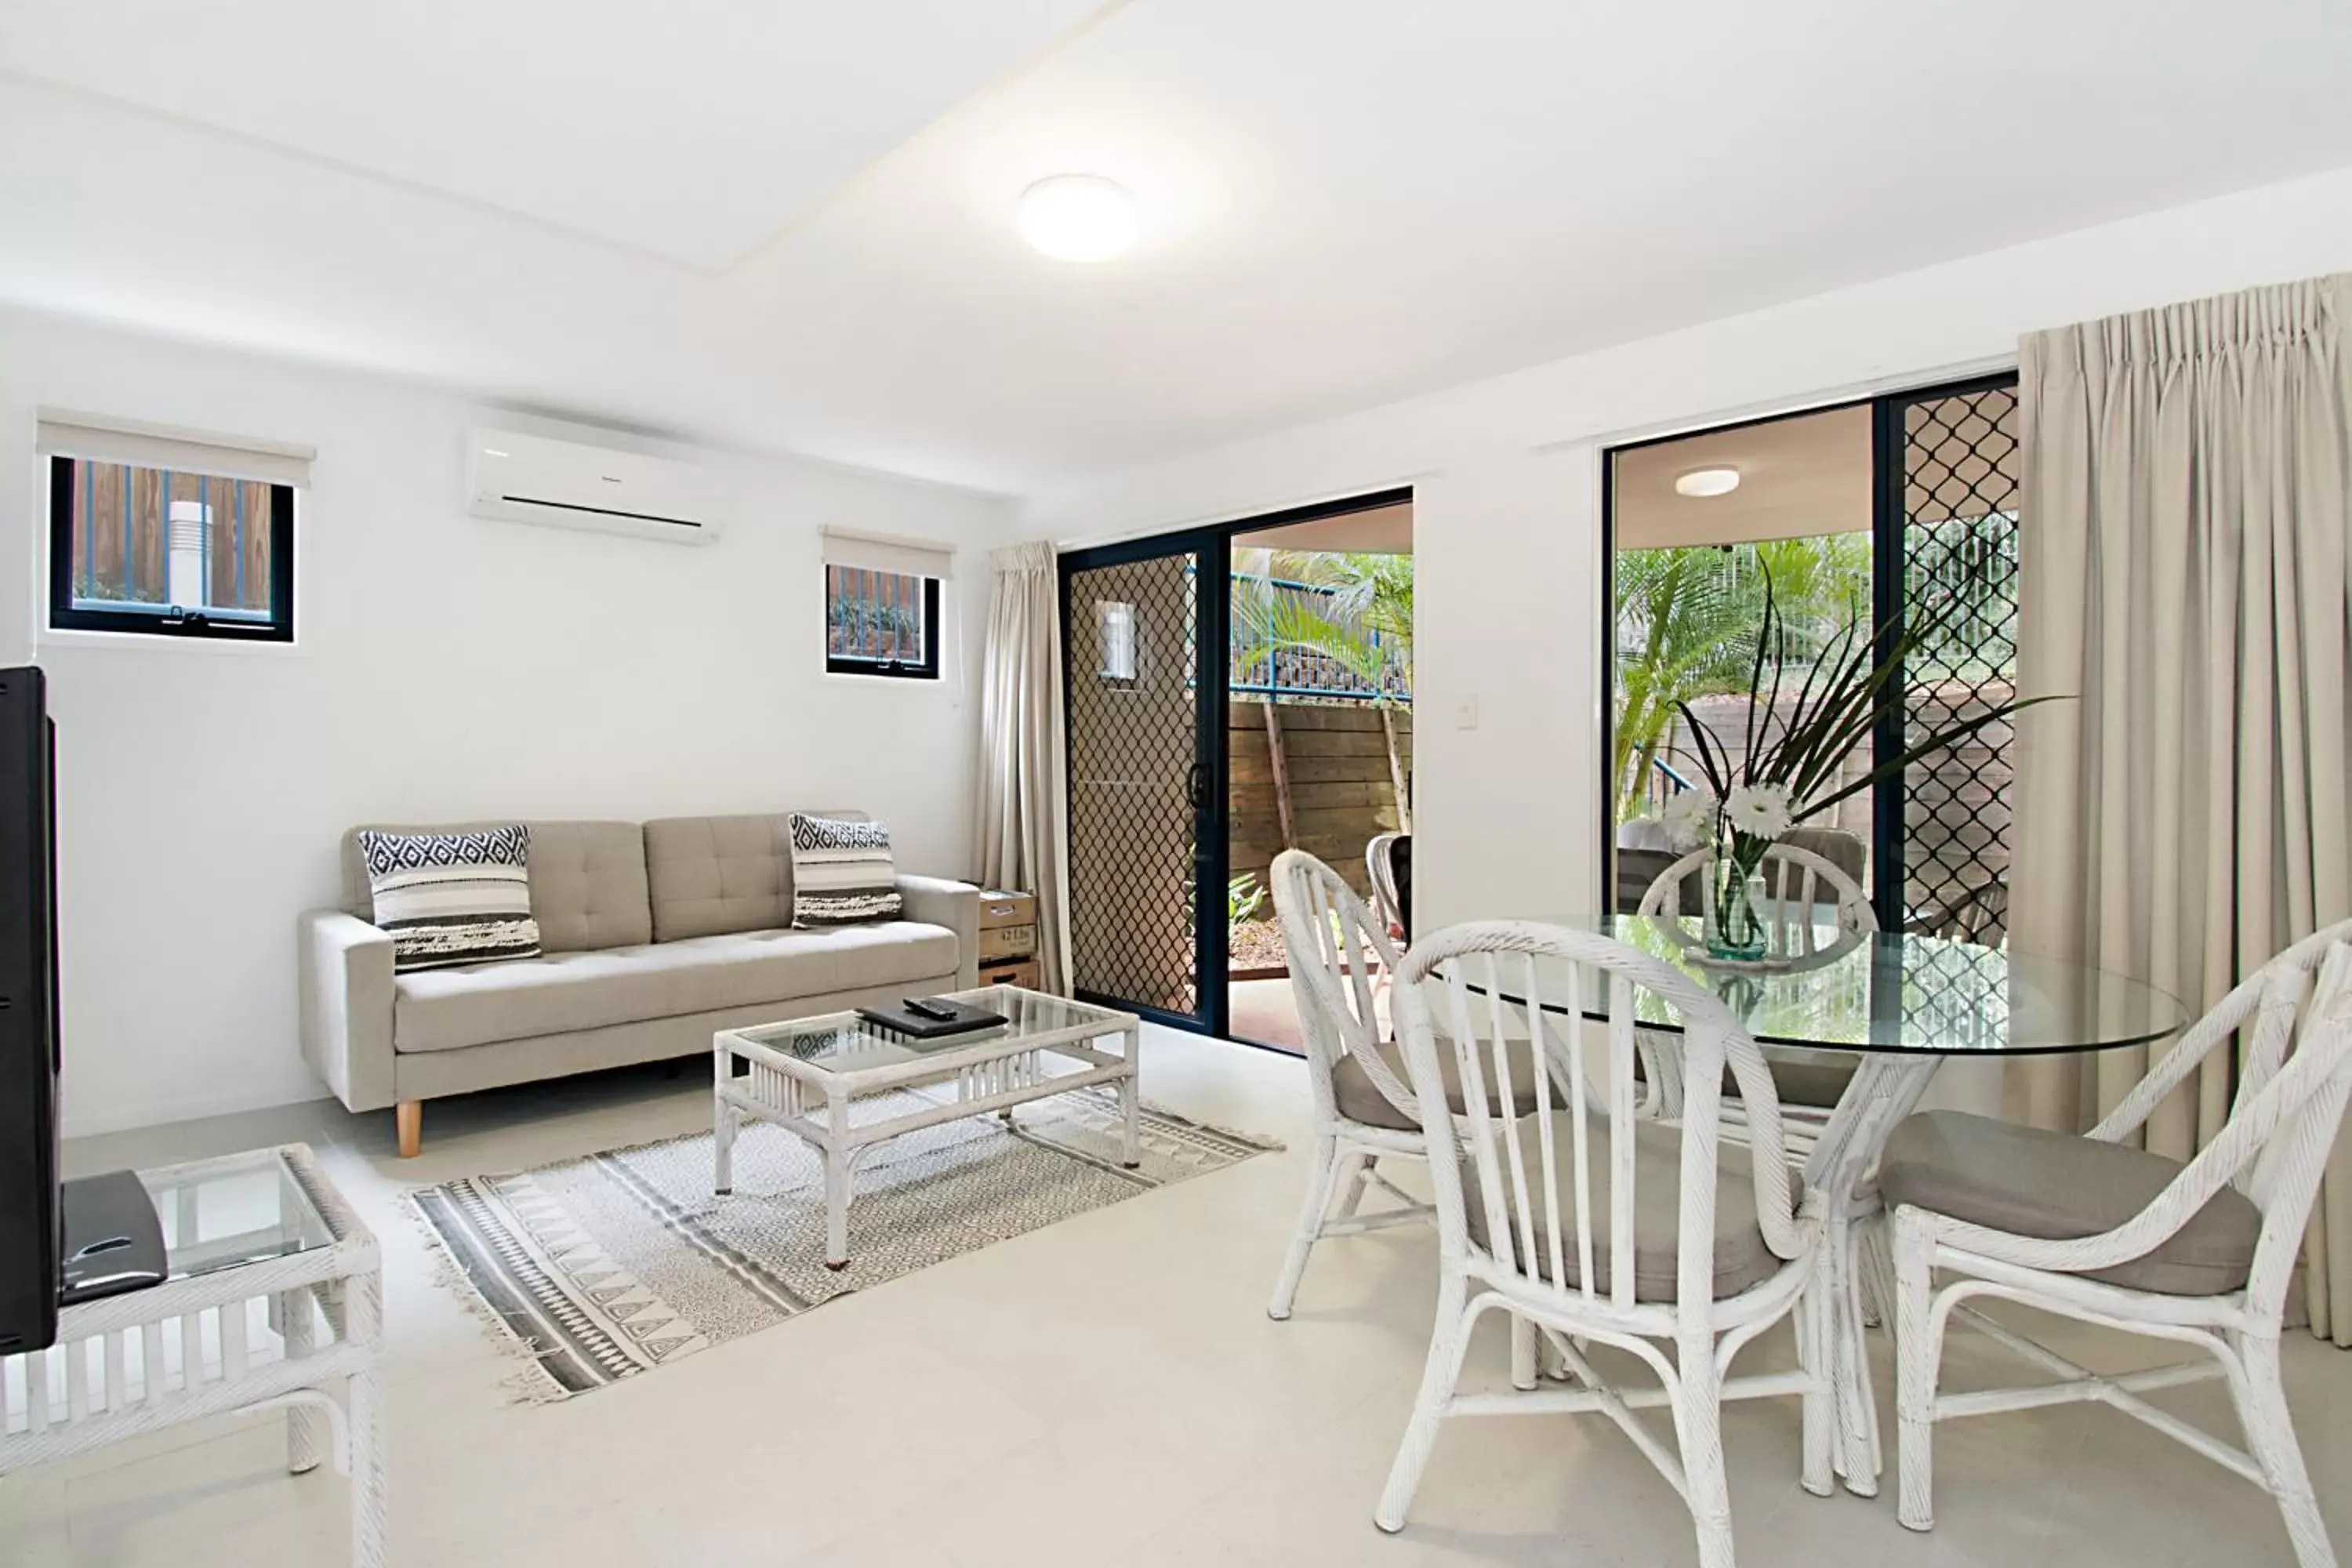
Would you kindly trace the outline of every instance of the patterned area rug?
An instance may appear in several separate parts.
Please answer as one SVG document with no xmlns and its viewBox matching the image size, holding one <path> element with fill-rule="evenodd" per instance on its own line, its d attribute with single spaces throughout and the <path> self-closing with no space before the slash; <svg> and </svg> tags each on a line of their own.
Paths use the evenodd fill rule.
<svg viewBox="0 0 2352 1568">
<path fill-rule="evenodd" d="M 863 1287 L 1281 1147 L 1278 1142 L 1212 1129 L 1147 1106 L 1141 1116 L 1142 1165 L 1122 1170 L 1116 1096 L 1093 1089 L 1022 1106 L 1012 1126 L 992 1117 L 950 1121 L 873 1147 L 856 1171 L 849 1211 L 850 1266 L 836 1274 L 823 1267 L 824 1212 L 822 1156 L 787 1131 L 747 1119 L 734 1144 L 734 1194 L 714 1197 L 712 1135 L 703 1132 L 506 1175 L 467 1178 L 411 1193 L 410 1203 L 444 1255 L 448 1280 L 527 1366 L 509 1384 L 520 1398 L 547 1403 L 600 1388 L 791 1318 Z M 918 1089 L 858 1100 L 859 1120 L 901 1115 L 928 1102 Z"/>
</svg>

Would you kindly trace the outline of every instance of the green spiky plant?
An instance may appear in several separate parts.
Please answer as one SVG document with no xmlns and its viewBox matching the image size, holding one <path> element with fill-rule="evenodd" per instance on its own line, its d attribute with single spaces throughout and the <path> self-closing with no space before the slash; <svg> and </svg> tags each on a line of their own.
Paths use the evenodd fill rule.
<svg viewBox="0 0 2352 1568">
<path fill-rule="evenodd" d="M 1667 748 L 1680 708 L 1698 699 L 1743 691 L 1758 640 L 1763 582 L 1768 574 L 1776 583 L 1793 649 L 1820 648 L 1832 626 L 1850 621 L 1866 597 L 1872 567 L 1869 536 L 1845 533 L 1768 541 L 1729 547 L 1696 546 L 1622 551 L 1614 563 L 1619 714 L 1612 731 L 1614 802 L 1619 821 L 1642 814 L 1653 770 Z"/>
<path fill-rule="evenodd" d="M 1943 727 L 1842 784 L 1846 761 L 1887 721 L 1904 711 L 1903 669 L 1926 648 L 1938 645 L 1974 605 L 1967 595 L 1951 595 L 1912 607 L 1901 625 L 1865 634 L 1857 616 L 1819 651 L 1799 646 L 1780 614 L 1772 574 L 1764 573 L 1762 616 L 1751 655 L 1742 752 L 1736 763 L 1725 743 L 1685 701 L 1678 705 L 1712 798 L 1678 803 L 1679 825 L 1693 837 L 1703 826 L 1706 841 L 1727 846 L 1719 867 L 1718 907 L 1746 886 L 1779 831 L 1810 818 L 2024 709 L 2064 697 L 2011 698 L 1969 719 Z M 1781 826 L 1770 834 L 1741 826 L 1747 812 L 1760 799 Z M 1791 663 L 1805 666 L 1790 708 L 1781 705 Z"/>
</svg>

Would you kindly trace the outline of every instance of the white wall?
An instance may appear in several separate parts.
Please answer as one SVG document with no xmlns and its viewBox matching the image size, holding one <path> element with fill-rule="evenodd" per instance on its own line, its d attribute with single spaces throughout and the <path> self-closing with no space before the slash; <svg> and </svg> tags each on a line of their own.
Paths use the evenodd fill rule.
<svg viewBox="0 0 2352 1568">
<path fill-rule="evenodd" d="M 1417 913 L 1438 923 L 1466 917 L 1589 914 L 1598 897 L 1600 450 L 1617 440 L 1936 380 L 2013 361 L 2017 337 L 2028 331 L 2249 286 L 2352 268 L 2352 168 L 2006 249 L 1247 441 L 1179 460 L 1076 483 L 1025 503 L 1026 531 L 1076 543 L 1237 517 L 1411 481 L 1416 489 L 1418 721 L 1415 726 Z"/>
<path fill-rule="evenodd" d="M 324 1092 L 297 1053 L 292 948 L 296 912 L 335 900 L 338 835 L 356 821 L 522 816 L 623 818 L 830 805 L 866 807 L 889 821 L 908 868 L 966 870 L 988 548 L 1003 541 L 1012 510 L 1002 499 L 814 464 L 702 454 L 731 475 L 737 512 L 724 539 L 702 549 L 468 519 L 463 509 L 463 432 L 475 422 L 550 427 L 402 384 L 305 370 L 40 318 L 0 313 L 0 663 L 36 652 L 33 574 L 42 486 L 31 448 L 37 405 L 89 410 L 315 445 L 314 484 L 299 502 L 298 648 L 224 650 L 156 642 L 37 647 L 50 679 L 58 744 L 66 1128 L 72 1134 L 310 1098 Z M 940 685 L 823 675 L 819 528 L 828 522 L 953 541 L 964 547 L 946 600 L 954 638 Z"/>
</svg>

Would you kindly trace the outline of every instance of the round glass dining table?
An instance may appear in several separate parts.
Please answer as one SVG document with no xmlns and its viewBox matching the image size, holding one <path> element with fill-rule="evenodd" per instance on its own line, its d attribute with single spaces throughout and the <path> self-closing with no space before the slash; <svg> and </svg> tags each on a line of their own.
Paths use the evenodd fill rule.
<svg viewBox="0 0 2352 1568">
<path fill-rule="evenodd" d="M 1861 1302 L 1865 1247 L 1880 1212 L 1874 1169 L 1893 1130 L 1915 1110 L 1940 1065 L 1953 1059 L 2090 1052 L 2148 1044 L 2177 1033 L 2189 1022 L 2182 1004 L 2155 987 L 2110 972 L 1937 937 L 1899 933 L 1817 933 L 1822 950 L 1769 971 L 1722 969 L 1693 957 L 1690 922 L 1635 914 L 1559 923 L 1612 938 L 1669 962 L 1723 1002 L 1763 1046 L 1859 1055 L 1858 1066 L 1805 1164 L 1805 1183 L 1823 1197 L 1822 1267 L 1831 1272 L 1837 1384 L 1836 1468 L 1850 1491 L 1874 1496 L 1883 1465 Z M 1654 993 L 1637 993 L 1635 1021 L 1662 1039 L 1678 1031 L 1671 1011 Z M 1611 1004 L 1604 981 L 1580 994 L 1585 1016 L 1606 1020 Z M 1536 984 L 1550 998 L 1574 994 L 1538 974 Z M 1546 998 L 1546 1012 L 1565 1011 Z"/>
</svg>

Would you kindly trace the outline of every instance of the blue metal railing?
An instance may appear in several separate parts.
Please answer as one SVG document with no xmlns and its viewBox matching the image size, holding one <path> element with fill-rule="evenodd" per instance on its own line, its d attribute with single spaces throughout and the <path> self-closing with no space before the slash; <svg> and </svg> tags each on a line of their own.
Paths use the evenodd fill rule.
<svg viewBox="0 0 2352 1568">
<path fill-rule="evenodd" d="M 1412 696 L 1401 662 L 1383 656 L 1384 669 L 1377 683 L 1366 680 L 1363 672 L 1315 649 L 1280 647 L 1266 652 L 1236 616 L 1232 631 L 1227 688 L 1233 696 L 1283 700 L 1370 702 L 1382 700 L 1409 707 Z M 1322 605 L 1339 593 L 1334 587 L 1295 580 L 1235 574 L 1235 583 L 1245 581 L 1297 599 L 1309 613 L 1346 630 L 1358 631 L 1348 620 L 1327 614 Z M 1377 629 L 1360 632 L 1375 650 L 1383 650 L 1383 640 Z"/>
</svg>

